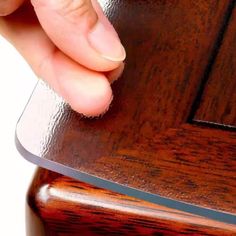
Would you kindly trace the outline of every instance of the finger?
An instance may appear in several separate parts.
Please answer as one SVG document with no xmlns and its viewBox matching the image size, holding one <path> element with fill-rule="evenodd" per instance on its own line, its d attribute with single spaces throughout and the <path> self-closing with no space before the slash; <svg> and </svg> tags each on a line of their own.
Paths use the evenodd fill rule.
<svg viewBox="0 0 236 236">
<path fill-rule="evenodd" d="M 52 57 L 49 57 L 45 64 L 41 66 L 41 76 L 47 77 L 48 73 L 53 80 L 58 82 L 58 89 L 60 93 L 70 104 L 73 109 L 83 114 L 88 117 L 93 117 L 102 114 L 107 111 L 111 102 L 113 97 L 110 85 L 106 77 L 101 73 L 96 72 L 89 70 L 82 66 L 76 63 L 59 51 L 56 51 Z"/>
<path fill-rule="evenodd" d="M 0 16 L 5 16 L 10 14 L 16 10 L 24 1 L 25 0 L 1 0 L 0 3 Z"/>
<path fill-rule="evenodd" d="M 47 81 L 54 90 L 64 97 L 74 110 L 87 116 L 96 116 L 103 113 L 107 110 L 112 99 L 112 93 L 110 85 L 104 74 L 89 70 L 75 62 L 57 49 L 44 32 L 36 21 L 32 21 L 33 17 L 30 15 L 31 23 L 26 17 L 24 21 L 19 21 L 22 17 L 22 15 L 26 15 L 30 11 L 24 12 L 22 8 L 12 15 L 0 19 L 0 33 L 10 40 L 28 62 L 37 75 Z"/>
<path fill-rule="evenodd" d="M 50 38 L 55 44 L 59 48 L 66 54 L 79 63 L 93 70 L 100 71 L 108 71 L 114 69 L 119 66 L 120 62 L 125 59 L 125 51 L 116 32 L 103 13 L 98 3 L 94 1 L 86 0 L 31 0 L 39 20 L 42 26 Z"/>
</svg>

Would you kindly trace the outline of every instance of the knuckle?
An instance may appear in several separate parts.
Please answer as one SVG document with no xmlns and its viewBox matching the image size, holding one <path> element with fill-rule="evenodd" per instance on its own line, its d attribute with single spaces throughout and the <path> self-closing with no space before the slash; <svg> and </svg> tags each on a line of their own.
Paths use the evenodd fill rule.
<svg viewBox="0 0 236 236">
<path fill-rule="evenodd" d="M 60 13 L 70 18 L 71 19 L 77 19 L 78 17 L 82 17 L 87 15 L 91 13 L 92 11 L 92 6 L 90 0 L 61 0 L 58 6 L 59 8 Z"/>
</svg>

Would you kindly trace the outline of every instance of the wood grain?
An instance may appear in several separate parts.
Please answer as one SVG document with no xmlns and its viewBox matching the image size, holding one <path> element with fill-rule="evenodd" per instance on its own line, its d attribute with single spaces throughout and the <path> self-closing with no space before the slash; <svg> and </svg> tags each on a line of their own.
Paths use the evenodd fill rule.
<svg viewBox="0 0 236 236">
<path fill-rule="evenodd" d="M 192 108 L 192 104 L 198 91 L 198 87 L 201 81 L 212 54 L 219 32 L 227 14 L 229 5 L 231 5 L 231 1 L 207 1 L 203 0 L 193 1 L 134 1 L 129 0 L 127 1 L 107 1 L 105 12 L 118 31 L 124 45 L 127 51 L 127 56 L 126 67 L 122 78 L 114 84 L 114 102 L 109 112 L 106 117 L 102 122 L 102 126 L 112 131 L 122 131 L 127 129 L 131 132 L 135 133 L 137 129 L 142 133 L 141 127 L 147 127 L 152 133 L 163 131 L 171 127 L 177 127 L 184 122 L 186 122 Z M 92 126 L 87 123 L 83 124 L 81 121 L 81 126 L 88 129 Z"/>
<path fill-rule="evenodd" d="M 233 126 L 236 128 L 236 68 L 236 58 L 235 54 L 236 50 L 236 10 L 234 10 L 232 17 L 229 24 L 228 28 L 217 57 L 213 66 L 210 76 L 207 81 L 204 91 L 203 95 L 200 102 L 200 106 L 194 118 L 194 120 L 202 122 L 209 122 L 226 125 L 227 126 Z"/>
<path fill-rule="evenodd" d="M 63 236 L 92 235 L 133 235 L 137 236 L 146 235 L 184 235 L 188 234 L 193 235 L 232 235 L 236 233 L 236 226 L 214 221 L 194 215 L 160 206 L 106 190 L 95 187 L 75 180 L 44 169 L 38 169 L 28 193 L 27 201 L 28 217 L 28 229 L 27 236 L 36 235 L 34 230 L 37 228 L 37 235 Z M 31 217 L 41 219 L 32 223 Z"/>
<path fill-rule="evenodd" d="M 50 101 L 52 99 L 48 95 L 49 90 L 39 86 L 32 97 L 28 107 L 32 106 L 32 108 L 43 107 L 51 114 L 45 112 L 43 118 L 50 116 L 50 122 L 46 122 L 46 127 L 42 126 L 43 122 L 38 123 L 39 134 L 33 127 L 30 134 L 23 136 L 32 143 L 32 153 L 41 151 L 38 158 L 29 153 L 22 153 L 30 160 L 40 165 L 70 176 L 95 184 L 102 184 L 113 190 L 118 189 L 124 193 L 128 193 L 128 188 L 135 188 L 141 192 L 155 194 L 154 202 L 158 202 L 160 197 L 184 202 L 219 211 L 224 211 L 232 214 L 236 213 L 235 201 L 236 197 L 236 133 L 234 132 L 184 124 L 176 128 L 171 128 L 163 132 L 151 133 L 149 127 L 141 127 L 136 130 L 137 135 L 133 135 L 133 130 L 128 129 L 122 133 L 110 132 L 104 127 L 106 118 L 94 121 L 78 119 L 78 115 L 59 104 L 55 113 L 50 113 L 53 109 L 47 109 L 46 105 L 34 101 L 34 95 Z M 36 139 L 40 136 L 43 131 L 41 146 L 34 145 L 35 141 L 40 142 Z M 32 120 L 32 114 L 39 114 L 30 108 L 24 115 L 28 112 Z M 45 128 L 54 130 L 44 137 Z M 28 119 L 27 121 L 27 129 L 31 128 Z M 83 127 L 87 123 L 92 128 Z M 76 173 L 69 169 L 67 167 L 73 168 Z M 95 176 L 91 181 L 91 176 Z"/>
<path fill-rule="evenodd" d="M 54 94 L 40 83 L 31 98 L 17 126 L 18 149 L 30 160 L 37 164 L 50 169 L 91 183 L 91 178 L 97 184 L 101 183 L 108 188 L 129 194 L 132 189 L 138 190 L 134 196 L 152 195 L 152 201 L 158 203 L 164 198 L 176 203 L 174 207 L 178 208 L 183 202 L 190 206 L 196 205 L 200 208 L 218 213 L 223 212 L 235 218 L 236 180 L 235 174 L 236 170 L 236 136 L 235 132 L 219 130 L 186 124 L 204 74 L 216 44 L 218 36 L 232 7 L 232 1 L 199 0 L 195 1 L 127 1 L 107 1 L 105 11 L 118 30 L 127 50 L 127 62 L 123 77 L 113 85 L 115 99 L 112 108 L 100 119 L 85 119 L 71 110 L 63 101 L 58 100 Z"/>
</svg>

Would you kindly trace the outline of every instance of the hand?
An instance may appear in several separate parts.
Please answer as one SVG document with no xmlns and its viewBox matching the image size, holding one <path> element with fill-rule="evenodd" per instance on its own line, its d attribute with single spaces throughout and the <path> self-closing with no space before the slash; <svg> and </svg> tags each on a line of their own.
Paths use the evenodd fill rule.
<svg viewBox="0 0 236 236">
<path fill-rule="evenodd" d="M 87 116 L 96 116 L 104 112 L 108 109 L 112 99 L 112 91 L 110 86 L 110 82 L 118 77 L 122 72 L 124 67 L 123 62 L 125 58 L 125 51 L 116 32 L 103 13 L 98 3 L 94 0 L 31 0 L 31 2 L 22 0 L 0 0 L 0 33 L 12 43 L 23 56 L 37 75 L 44 80 L 71 105 L 71 108 Z"/>
</svg>

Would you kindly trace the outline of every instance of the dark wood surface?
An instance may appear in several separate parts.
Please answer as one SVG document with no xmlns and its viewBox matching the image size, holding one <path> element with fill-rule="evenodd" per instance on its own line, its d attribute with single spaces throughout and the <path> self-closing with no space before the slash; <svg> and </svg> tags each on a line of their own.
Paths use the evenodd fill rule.
<svg viewBox="0 0 236 236">
<path fill-rule="evenodd" d="M 128 55 L 126 68 L 123 76 L 114 86 L 115 99 L 112 108 L 100 119 L 85 119 L 70 110 L 64 103 L 57 100 L 52 92 L 46 89 L 40 84 L 33 95 L 17 127 L 17 136 L 22 145 L 30 152 L 39 157 L 38 164 L 51 169 L 80 179 L 84 173 L 104 181 L 102 186 L 128 194 L 127 188 L 134 188 L 142 192 L 156 194 L 152 201 L 159 203 L 165 198 L 215 210 L 235 214 L 236 206 L 234 201 L 236 197 L 235 172 L 236 133 L 229 131 L 216 130 L 209 128 L 186 124 L 199 90 L 200 85 L 209 64 L 223 27 L 226 27 L 231 8 L 230 1 L 202 1 L 137 1 L 117 1 L 118 12 L 108 5 L 106 9 L 108 14 L 120 33 L 126 47 Z M 101 182 L 84 177 L 82 180 L 95 184 Z M 78 172 L 77 174 L 67 169 L 63 167 L 68 167 Z M 109 185 L 106 181 L 110 181 L 114 185 Z"/>
<path fill-rule="evenodd" d="M 128 196 L 115 193 L 105 189 L 101 189 L 78 181 L 44 169 L 39 169 L 36 173 L 28 193 L 27 204 L 27 236 L 41 235 L 59 236 L 98 235 L 128 235 L 132 236 L 151 235 L 209 235 L 236 235 L 236 226 L 214 221 L 209 219 L 190 214 L 136 199 Z"/>
<path fill-rule="evenodd" d="M 214 63 L 220 63 L 232 43 L 234 21 L 230 17 L 234 7 L 235 1 L 200 0 L 196 1 L 121 1 L 106 1 L 105 11 L 118 30 L 127 51 L 126 67 L 123 76 L 113 85 L 114 101 L 111 108 L 102 118 L 86 119 L 75 113 L 59 98 L 41 82 L 37 86 L 17 126 L 16 134 L 18 149 L 27 159 L 41 166 L 60 173 L 95 185 L 149 201 L 164 206 L 207 217 L 207 218 L 229 223 L 236 224 L 236 134 L 234 129 L 218 128 L 196 122 L 198 115 L 209 112 L 204 108 L 204 99 L 213 100 L 216 95 L 209 92 L 212 83 L 222 87 L 224 74 L 229 84 L 235 85 L 234 73 L 224 73 L 226 66 L 218 66 Z M 236 112 L 235 106 L 232 105 L 229 120 L 213 112 L 215 119 L 221 119 L 221 123 L 232 125 Z M 222 98 L 222 108 L 232 103 L 225 94 Z M 62 177 L 60 188 L 70 179 Z M 235 89 L 229 86 L 230 99 L 234 94 Z M 231 53 L 225 63 L 233 59 L 235 54 Z M 204 110 L 195 116 L 197 107 Z M 212 121 L 206 116 L 203 120 Z M 52 210 L 47 204 L 44 209 L 48 208 Z M 72 218 L 78 216 L 71 214 Z M 69 203 L 73 199 L 67 199 Z"/>
<path fill-rule="evenodd" d="M 227 32 L 224 38 L 218 55 L 213 66 L 210 76 L 207 81 L 204 91 L 203 95 L 200 101 L 200 106 L 196 114 L 194 119 L 198 121 L 205 122 L 211 122 L 228 126 L 232 126 L 236 128 L 236 66 L 236 58 L 235 54 L 236 50 L 236 10 L 234 10 L 229 25 Z"/>
</svg>

